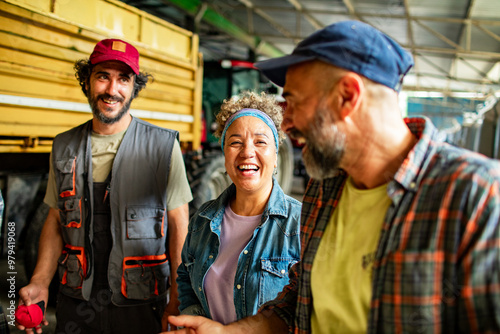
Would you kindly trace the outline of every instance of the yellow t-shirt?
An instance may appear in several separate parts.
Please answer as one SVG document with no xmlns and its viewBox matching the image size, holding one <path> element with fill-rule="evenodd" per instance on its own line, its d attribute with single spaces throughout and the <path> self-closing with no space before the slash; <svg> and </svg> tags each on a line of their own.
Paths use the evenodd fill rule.
<svg viewBox="0 0 500 334">
<path fill-rule="evenodd" d="M 312 334 L 327 333 L 366 333 L 368 317 L 372 292 L 372 267 L 384 218 L 391 201 L 387 194 L 387 184 L 372 189 L 362 190 L 356 188 L 349 176 L 339 202 L 326 228 L 313 263 L 311 274 L 311 285 L 313 301 L 313 310 L 311 320 Z"/>
</svg>

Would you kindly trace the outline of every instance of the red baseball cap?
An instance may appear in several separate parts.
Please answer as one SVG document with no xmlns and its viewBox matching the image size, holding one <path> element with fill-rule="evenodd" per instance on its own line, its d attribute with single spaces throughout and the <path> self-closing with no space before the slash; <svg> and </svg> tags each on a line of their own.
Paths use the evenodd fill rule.
<svg viewBox="0 0 500 334">
<path fill-rule="evenodd" d="M 139 74 L 139 54 L 136 48 L 130 44 L 124 41 L 117 39 L 104 39 L 97 43 L 90 57 L 90 61 L 93 65 L 107 61 L 115 60 L 120 61 L 128 65 L 132 69 L 135 74 Z"/>
</svg>

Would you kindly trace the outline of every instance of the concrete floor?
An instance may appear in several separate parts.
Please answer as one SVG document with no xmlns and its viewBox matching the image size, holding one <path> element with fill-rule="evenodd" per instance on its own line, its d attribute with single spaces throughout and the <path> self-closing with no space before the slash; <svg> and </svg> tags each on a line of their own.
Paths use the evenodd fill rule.
<svg viewBox="0 0 500 334">
<path fill-rule="evenodd" d="M 8 268 L 7 258 L 0 258 L 0 303 L 6 315 L 10 314 L 7 309 L 10 304 L 9 292 L 10 288 L 9 282 L 7 280 L 11 275 L 6 274 L 13 271 Z M 15 301 L 17 307 L 19 289 L 26 285 L 28 281 L 24 268 L 23 254 L 22 250 L 16 252 L 15 270 L 16 274 L 15 275 L 16 297 Z M 46 317 L 49 322 L 49 326 L 43 328 L 43 333 L 51 334 L 55 333 L 55 306 L 49 305 L 46 312 Z M 302 199 L 304 189 L 303 184 L 303 179 L 296 177 L 293 183 L 291 196 L 301 201 Z M 21 331 L 14 327 L 8 326 L 11 334 L 18 334 L 25 332 Z M 10 318 L 7 318 L 7 322 L 10 322 Z"/>
</svg>

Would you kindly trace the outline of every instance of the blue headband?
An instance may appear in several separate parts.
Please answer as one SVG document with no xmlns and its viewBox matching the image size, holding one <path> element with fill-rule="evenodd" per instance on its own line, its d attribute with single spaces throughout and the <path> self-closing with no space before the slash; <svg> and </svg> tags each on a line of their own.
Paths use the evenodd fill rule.
<svg viewBox="0 0 500 334">
<path fill-rule="evenodd" d="M 224 149 L 225 135 L 227 130 L 232 123 L 237 119 L 244 116 L 252 116 L 257 118 L 261 120 L 272 130 L 275 142 L 276 149 L 276 153 L 278 153 L 279 146 L 278 141 L 278 132 L 276 127 L 274 123 L 270 117 L 265 113 L 257 109 L 252 109 L 246 108 L 236 112 L 227 119 L 221 138 L 221 149 L 224 154 Z"/>
</svg>

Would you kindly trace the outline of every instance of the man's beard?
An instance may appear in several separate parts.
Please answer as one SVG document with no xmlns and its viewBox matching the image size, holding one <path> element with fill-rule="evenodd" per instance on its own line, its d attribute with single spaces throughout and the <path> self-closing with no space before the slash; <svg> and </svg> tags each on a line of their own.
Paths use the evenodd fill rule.
<svg viewBox="0 0 500 334">
<path fill-rule="evenodd" d="M 107 125 L 113 124 L 121 120 L 128 111 L 131 105 L 132 99 L 127 100 L 119 112 L 115 117 L 109 117 L 105 115 L 99 110 L 98 103 L 99 99 L 112 100 L 119 102 L 125 101 L 120 97 L 113 97 L 108 94 L 104 94 L 98 95 L 95 99 L 89 94 L 88 100 L 92 110 L 94 117 L 100 122 L 104 124 L 109 124 Z"/>
<path fill-rule="evenodd" d="M 292 137 L 304 137 L 306 144 L 306 148 L 303 152 L 303 159 L 307 172 L 312 179 L 321 180 L 335 176 L 345 151 L 345 134 L 340 131 L 327 110 L 322 107 L 316 111 L 312 124 L 305 132 L 301 132 L 295 129 L 291 131 Z"/>
</svg>

